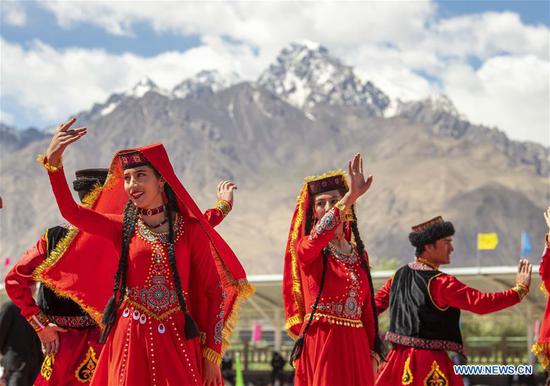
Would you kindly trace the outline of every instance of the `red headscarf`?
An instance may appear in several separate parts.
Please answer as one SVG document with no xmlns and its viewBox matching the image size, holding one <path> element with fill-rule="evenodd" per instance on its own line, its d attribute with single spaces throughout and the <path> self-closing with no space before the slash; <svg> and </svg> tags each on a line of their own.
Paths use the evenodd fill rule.
<svg viewBox="0 0 550 386">
<path fill-rule="evenodd" d="M 307 236 L 305 233 L 306 217 L 310 208 L 312 196 L 312 189 L 318 193 L 329 190 L 340 188 L 348 189 L 344 171 L 339 170 L 328 172 L 319 176 L 314 176 L 306 178 L 299 196 L 292 219 L 285 254 L 283 280 L 283 286 L 282 286 L 286 320 L 285 327 L 290 337 L 296 339 L 299 335 L 304 321 L 305 309 L 303 292 L 296 250 L 297 243 L 302 237 Z M 345 236 L 347 240 L 351 240 L 351 229 L 348 223 L 345 223 Z M 338 180 L 336 183 L 330 180 Z"/>
<path fill-rule="evenodd" d="M 35 272 L 35 278 L 54 290 L 58 295 L 68 297 L 75 301 L 101 325 L 102 312 L 112 292 L 114 276 L 117 269 L 119 253 L 112 244 L 101 237 L 82 232 L 72 226 L 67 236 L 59 242 L 46 261 Z M 239 301 L 248 297 L 255 291 L 247 281 L 245 271 L 229 246 L 209 224 L 196 204 L 177 177 L 162 144 L 156 144 L 130 150 L 139 151 L 165 180 L 175 193 L 182 216 L 196 218 L 210 241 L 211 249 L 226 296 L 224 300 L 224 318 L 223 343 L 226 348 L 237 317 Z M 124 188 L 123 170 L 119 154 L 129 150 L 120 150 L 113 158 L 105 184 L 97 189 L 88 196 L 86 204 L 99 213 L 122 214 L 128 198 Z"/>
</svg>

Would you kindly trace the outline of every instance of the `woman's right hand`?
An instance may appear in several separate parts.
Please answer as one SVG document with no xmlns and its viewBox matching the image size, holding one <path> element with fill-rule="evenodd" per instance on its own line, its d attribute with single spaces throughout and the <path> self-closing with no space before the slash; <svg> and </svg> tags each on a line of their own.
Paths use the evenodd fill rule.
<svg viewBox="0 0 550 386">
<path fill-rule="evenodd" d="M 358 152 L 351 161 L 348 162 L 349 184 L 349 189 L 341 201 L 348 208 L 356 202 L 356 200 L 368 191 L 372 183 L 373 179 L 372 175 L 370 175 L 365 179 L 363 168 L 363 161 L 361 156 Z"/>
<path fill-rule="evenodd" d="M 550 232 L 550 205 L 544 213 L 544 217 L 548 228 L 549 234 Z"/>
<path fill-rule="evenodd" d="M 42 329 L 41 331 L 37 332 L 37 334 L 42 344 L 44 353 L 46 355 L 50 354 L 57 353 L 59 349 L 59 333 L 63 333 L 67 331 L 67 330 L 52 324 L 50 324 Z"/>
<path fill-rule="evenodd" d="M 78 140 L 87 133 L 87 128 L 79 128 L 71 129 L 71 126 L 76 122 L 76 118 L 73 118 L 66 123 L 60 125 L 53 136 L 46 153 L 47 161 L 50 165 L 59 166 L 61 162 L 62 155 L 68 145 Z"/>
</svg>

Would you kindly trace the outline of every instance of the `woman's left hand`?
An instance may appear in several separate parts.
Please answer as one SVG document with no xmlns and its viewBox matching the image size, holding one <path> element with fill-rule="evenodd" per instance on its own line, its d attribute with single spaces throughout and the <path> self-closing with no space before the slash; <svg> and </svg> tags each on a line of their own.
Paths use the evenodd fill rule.
<svg viewBox="0 0 550 386">
<path fill-rule="evenodd" d="M 203 386 L 222 386 L 223 382 L 220 367 L 215 364 L 204 357 L 203 362 Z"/>
<path fill-rule="evenodd" d="M 220 181 L 220 182 L 217 187 L 217 199 L 219 200 L 223 200 L 228 201 L 233 207 L 233 190 L 237 190 L 237 186 L 231 181 Z"/>
</svg>

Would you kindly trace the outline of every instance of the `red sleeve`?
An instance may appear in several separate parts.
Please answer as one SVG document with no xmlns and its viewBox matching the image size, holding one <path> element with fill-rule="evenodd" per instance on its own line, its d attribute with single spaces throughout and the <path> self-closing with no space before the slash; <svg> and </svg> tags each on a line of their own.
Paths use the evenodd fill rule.
<svg viewBox="0 0 550 386">
<path fill-rule="evenodd" d="M 215 227 L 221 223 L 224 218 L 223 212 L 220 209 L 216 208 L 212 208 L 205 211 L 204 215 L 210 225 L 210 226 Z"/>
<path fill-rule="evenodd" d="M 320 257 L 322 249 L 327 245 L 333 237 L 338 226 L 341 222 L 339 209 L 333 206 L 312 229 L 309 235 L 304 237 L 298 242 L 297 249 L 297 253 L 302 264 L 309 264 Z"/>
<path fill-rule="evenodd" d="M 40 310 L 33 297 L 31 287 L 35 282 L 33 275 L 35 269 L 45 260 L 47 252 L 47 242 L 43 235 L 34 246 L 26 251 L 20 259 L 8 273 L 5 280 L 5 288 L 8 295 L 16 306 L 20 308 L 22 316 L 28 319 L 39 312 Z"/>
<path fill-rule="evenodd" d="M 544 252 L 541 258 L 541 262 L 539 268 L 539 273 L 544 284 L 546 288 L 550 288 L 550 266 L 549 268 L 550 262 L 550 242 L 549 238 L 550 234 L 547 234 L 545 238 L 545 247 Z"/>
<path fill-rule="evenodd" d="M 470 287 L 459 281 L 456 277 L 444 274 L 432 279 L 429 285 L 430 293 L 435 304 L 440 308 L 445 308 L 449 306 L 473 312 L 477 314 L 486 314 L 498 311 L 514 305 L 520 302 L 519 294 L 514 290 L 510 289 L 502 292 L 484 293 L 476 289 Z"/>
<path fill-rule="evenodd" d="M 190 290 L 191 304 L 194 305 L 192 315 L 198 325 L 203 337 L 203 345 L 202 352 L 204 357 L 219 365 L 221 362 L 222 336 L 224 315 L 223 306 L 223 293 L 220 279 L 212 253 L 210 241 L 198 224 L 196 227 L 189 227 L 190 234 L 189 239 L 191 242 L 191 261 Z"/>
<path fill-rule="evenodd" d="M 390 292 L 393 279 L 393 277 L 389 278 L 379 291 L 375 295 L 375 299 L 376 311 L 379 316 L 383 312 L 389 307 Z"/>
<path fill-rule="evenodd" d="M 74 226 L 86 232 L 107 238 L 119 245 L 122 232 L 122 224 L 113 218 L 77 204 L 74 200 L 67 183 L 63 168 L 56 172 L 49 172 L 50 183 L 61 214 L 66 220 Z"/>
</svg>

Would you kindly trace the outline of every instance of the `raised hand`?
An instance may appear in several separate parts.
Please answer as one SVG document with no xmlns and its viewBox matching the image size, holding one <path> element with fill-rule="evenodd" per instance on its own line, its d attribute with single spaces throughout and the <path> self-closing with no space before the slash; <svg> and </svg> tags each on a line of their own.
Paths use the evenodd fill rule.
<svg viewBox="0 0 550 386">
<path fill-rule="evenodd" d="M 87 133 L 87 128 L 80 128 L 71 129 L 71 126 L 76 122 L 76 118 L 73 118 L 66 123 L 60 125 L 53 136 L 46 153 L 48 163 L 55 166 L 60 164 L 62 155 L 68 145 L 76 141 L 82 137 Z"/>
<path fill-rule="evenodd" d="M 67 331 L 67 330 L 52 324 L 50 324 L 37 333 L 38 336 L 42 344 L 44 353 L 47 355 L 50 354 L 57 353 L 59 349 L 59 333 L 63 333 Z"/>
<path fill-rule="evenodd" d="M 217 187 L 217 196 L 218 200 L 223 200 L 228 201 L 233 207 L 233 190 L 237 190 L 237 186 L 231 181 L 220 181 L 220 182 Z"/>
<path fill-rule="evenodd" d="M 521 259 L 518 265 L 518 269 L 516 277 L 516 283 L 520 283 L 529 288 L 531 283 L 531 281 L 532 265 L 525 259 Z"/>
<path fill-rule="evenodd" d="M 370 187 L 372 183 L 373 179 L 372 175 L 369 175 L 366 180 L 364 176 L 363 165 L 363 161 L 361 156 L 358 152 L 351 161 L 348 162 L 348 171 L 350 180 L 349 197 L 351 201 L 350 204 L 354 203 L 358 198 L 367 192 Z"/>
<path fill-rule="evenodd" d="M 550 205 L 544 213 L 544 217 L 549 231 L 550 232 Z"/>
</svg>

